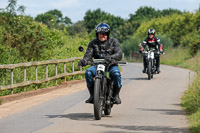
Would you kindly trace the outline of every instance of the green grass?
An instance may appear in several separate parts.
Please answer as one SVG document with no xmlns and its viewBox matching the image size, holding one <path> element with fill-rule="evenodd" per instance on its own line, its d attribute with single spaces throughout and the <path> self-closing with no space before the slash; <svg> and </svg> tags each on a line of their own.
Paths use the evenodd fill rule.
<svg viewBox="0 0 200 133">
<path fill-rule="evenodd" d="M 190 131 L 193 133 L 200 133 L 200 52 L 196 54 L 193 58 L 189 53 L 189 51 L 188 49 L 180 48 L 176 48 L 178 49 L 173 49 L 166 51 L 166 54 L 161 57 L 161 63 L 164 64 L 177 66 L 195 71 L 197 74 L 194 79 L 191 85 L 188 86 L 188 90 L 186 91 L 185 92 L 181 99 L 181 104 L 182 106 L 185 110 L 188 116 L 189 121 L 190 125 Z"/>
</svg>

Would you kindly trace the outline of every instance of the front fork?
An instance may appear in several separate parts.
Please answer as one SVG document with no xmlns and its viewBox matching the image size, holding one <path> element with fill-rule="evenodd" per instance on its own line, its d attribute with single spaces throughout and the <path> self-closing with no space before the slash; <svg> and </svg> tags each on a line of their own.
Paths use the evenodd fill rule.
<svg viewBox="0 0 200 133">
<path fill-rule="evenodd" d="M 150 58 L 148 59 L 147 60 L 147 67 L 148 67 L 150 62 L 152 67 L 151 68 L 153 70 L 149 70 L 153 73 L 155 73 L 156 67 L 156 63 L 155 59 Z M 148 69 L 149 69 L 149 68 L 148 68 Z"/>
</svg>

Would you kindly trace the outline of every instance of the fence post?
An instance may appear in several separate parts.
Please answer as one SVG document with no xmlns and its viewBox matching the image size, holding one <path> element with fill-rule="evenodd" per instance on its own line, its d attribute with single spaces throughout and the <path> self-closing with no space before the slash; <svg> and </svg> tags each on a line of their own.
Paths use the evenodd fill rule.
<svg viewBox="0 0 200 133">
<path fill-rule="evenodd" d="M 82 71 L 82 66 L 80 66 L 80 71 Z"/>
<path fill-rule="evenodd" d="M 37 75 L 37 66 L 35 66 L 35 80 L 36 82 L 38 78 Z"/>
<path fill-rule="evenodd" d="M 48 64 L 46 64 L 45 67 L 45 77 L 47 80 L 48 76 Z"/>
<path fill-rule="evenodd" d="M 11 69 L 10 74 L 10 84 L 13 85 L 13 69 Z M 11 94 L 13 94 L 13 87 L 11 90 Z"/>
<path fill-rule="evenodd" d="M 72 61 L 72 74 L 74 71 L 74 61 Z M 72 79 L 74 79 L 74 76 L 72 76 Z"/>
<path fill-rule="evenodd" d="M 57 64 L 55 64 L 55 76 L 57 76 Z M 57 78 L 55 81 L 56 85 L 57 83 Z"/>
<path fill-rule="evenodd" d="M 26 67 L 24 67 L 23 80 L 25 83 L 26 81 Z"/>
<path fill-rule="evenodd" d="M 64 62 L 63 70 L 64 68 L 63 72 L 64 71 L 65 74 L 66 72 L 66 63 Z M 64 82 L 66 82 L 66 77 L 64 77 Z"/>
</svg>

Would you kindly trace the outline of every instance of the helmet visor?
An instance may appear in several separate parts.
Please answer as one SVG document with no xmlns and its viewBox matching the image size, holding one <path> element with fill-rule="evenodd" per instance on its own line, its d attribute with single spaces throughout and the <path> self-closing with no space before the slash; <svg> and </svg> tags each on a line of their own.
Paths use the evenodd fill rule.
<svg viewBox="0 0 200 133">
<path fill-rule="evenodd" d="M 96 31 L 98 33 L 108 33 L 109 31 L 110 30 L 106 27 L 98 27 Z"/>
</svg>

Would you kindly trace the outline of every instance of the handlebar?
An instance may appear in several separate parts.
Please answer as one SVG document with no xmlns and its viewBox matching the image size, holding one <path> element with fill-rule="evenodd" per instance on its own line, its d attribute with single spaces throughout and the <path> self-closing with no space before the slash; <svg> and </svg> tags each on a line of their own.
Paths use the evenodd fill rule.
<svg viewBox="0 0 200 133">
<path fill-rule="evenodd" d="M 104 59 L 93 59 L 93 61 L 92 62 L 88 62 L 89 65 L 93 63 L 95 64 L 100 63 L 108 63 L 110 62 Z M 127 62 L 120 61 L 116 61 L 116 63 L 123 64 L 127 64 Z"/>
</svg>

